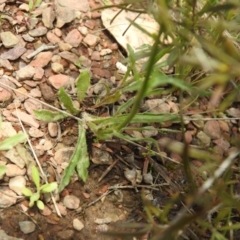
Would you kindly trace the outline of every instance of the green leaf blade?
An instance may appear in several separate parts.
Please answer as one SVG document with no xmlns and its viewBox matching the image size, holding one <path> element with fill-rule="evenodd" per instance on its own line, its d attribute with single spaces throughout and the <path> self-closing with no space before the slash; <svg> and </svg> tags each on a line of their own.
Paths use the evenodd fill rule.
<svg viewBox="0 0 240 240">
<path fill-rule="evenodd" d="M 58 97 L 60 101 L 68 111 L 72 114 L 77 114 L 81 111 L 79 109 L 75 108 L 72 101 L 70 97 L 66 92 L 63 87 L 61 87 L 58 92 Z"/>
<path fill-rule="evenodd" d="M 12 148 L 19 143 L 23 142 L 27 139 L 27 135 L 24 133 L 18 133 L 18 134 L 11 136 L 4 140 L 0 143 L 0 151 L 7 150 L 11 149 Z"/>
<path fill-rule="evenodd" d="M 39 172 L 36 166 L 33 166 L 32 169 L 32 173 L 31 174 L 33 181 L 34 182 L 37 189 L 38 191 L 40 188 L 40 177 Z"/>
<path fill-rule="evenodd" d="M 40 191 L 43 193 L 49 193 L 55 190 L 55 188 L 56 190 L 58 186 L 57 182 L 50 182 L 52 183 L 44 184 L 45 185 L 41 186 Z"/>
<path fill-rule="evenodd" d="M 68 115 L 58 112 L 54 112 L 47 110 L 34 110 L 34 114 L 37 119 L 45 122 L 56 122 L 63 119 L 67 117 Z"/>
<path fill-rule="evenodd" d="M 86 93 L 90 84 L 90 78 L 91 78 L 89 70 L 86 70 L 82 71 L 77 80 L 77 84 L 76 85 L 77 89 L 77 93 L 78 101 L 81 102 L 83 101 L 86 95 Z"/>
</svg>

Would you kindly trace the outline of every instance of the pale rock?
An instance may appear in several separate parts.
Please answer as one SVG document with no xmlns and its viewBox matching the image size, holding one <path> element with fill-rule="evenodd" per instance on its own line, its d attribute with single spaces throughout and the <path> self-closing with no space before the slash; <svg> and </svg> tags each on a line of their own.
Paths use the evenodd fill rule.
<svg viewBox="0 0 240 240">
<path fill-rule="evenodd" d="M 15 192 L 8 188 L 2 188 L 1 186 L 0 191 L 1 189 L 0 194 L 0 208 L 6 208 L 11 206 L 15 204 L 17 200 L 17 196 Z"/>
<path fill-rule="evenodd" d="M 53 53 L 49 51 L 47 52 L 43 52 L 39 53 L 33 61 L 31 61 L 30 65 L 34 67 L 38 67 L 42 68 L 46 66 L 47 66 L 51 59 L 53 54 Z"/>
<path fill-rule="evenodd" d="M 8 70 L 12 71 L 14 69 L 10 62 L 7 60 L 1 59 L 0 57 L 0 67 L 6 68 Z"/>
<path fill-rule="evenodd" d="M 35 73 L 33 77 L 33 80 L 42 80 L 42 79 L 44 75 L 44 69 L 41 67 L 35 67 Z"/>
<path fill-rule="evenodd" d="M 49 7 L 45 8 L 42 14 L 42 21 L 45 27 L 49 28 L 50 29 L 54 28 L 53 27 L 53 22 L 55 19 L 55 12 L 54 12 L 52 7 Z"/>
<path fill-rule="evenodd" d="M 47 28 L 43 26 L 39 26 L 41 27 L 38 27 L 34 29 L 29 31 L 28 34 L 33 37 L 38 37 L 46 35 L 47 31 Z"/>
<path fill-rule="evenodd" d="M 82 1 L 74 0 L 57 0 L 58 4 L 66 8 L 73 10 L 84 12 L 88 12 L 90 10 L 89 5 L 89 1 L 87 0 L 80 0 Z"/>
<path fill-rule="evenodd" d="M 81 34 L 85 36 L 88 34 L 88 30 L 87 27 L 83 26 L 79 26 L 78 29 Z"/>
<path fill-rule="evenodd" d="M 60 42 L 62 40 L 52 32 L 49 31 L 47 34 L 47 38 L 50 43 L 55 44 Z"/>
<path fill-rule="evenodd" d="M 25 41 L 28 42 L 32 42 L 36 39 L 32 37 L 28 34 L 23 34 L 22 36 Z"/>
<path fill-rule="evenodd" d="M 58 73 L 63 73 L 64 72 L 64 68 L 62 64 L 55 62 L 54 61 L 51 65 L 51 70 L 52 68 L 53 72 Z"/>
<path fill-rule="evenodd" d="M 80 231 L 84 228 L 84 224 L 77 218 L 73 219 L 73 228 L 78 231 Z"/>
<path fill-rule="evenodd" d="M 56 239 L 66 240 L 73 239 L 74 235 L 74 231 L 72 230 L 64 230 L 57 233 L 57 235 L 58 238 Z"/>
<path fill-rule="evenodd" d="M 39 128 L 39 124 L 37 120 L 36 120 L 30 115 L 26 113 L 19 110 L 18 110 L 18 115 L 15 110 L 12 114 L 15 116 L 16 116 L 20 115 L 19 116 L 19 117 L 21 120 L 23 122 L 29 126 L 36 127 L 34 128 Z"/>
<path fill-rule="evenodd" d="M 203 118 L 204 117 L 200 114 L 194 114 L 190 117 L 193 119 L 197 119 L 196 120 L 192 120 L 192 122 L 197 128 L 202 129 L 203 129 L 204 125 L 204 120 L 202 120 Z"/>
<path fill-rule="evenodd" d="M 72 147 L 67 147 L 59 149 L 58 149 L 55 154 L 54 159 L 57 163 L 59 165 L 64 162 L 67 162 L 68 163 L 74 151 L 74 148 Z"/>
<path fill-rule="evenodd" d="M 151 127 L 147 127 L 147 129 L 142 131 L 143 136 L 146 138 L 150 138 L 156 136 L 158 134 L 158 130 L 156 128 L 149 126 Z"/>
<path fill-rule="evenodd" d="M 65 42 L 69 44 L 73 47 L 78 47 L 82 40 L 82 37 L 80 33 L 77 29 L 73 29 L 73 30 L 69 32 L 64 40 Z"/>
<path fill-rule="evenodd" d="M 28 113 L 32 115 L 33 113 L 34 115 L 34 110 L 38 110 L 42 109 L 42 104 L 37 101 L 36 101 L 33 99 L 29 99 L 31 98 L 27 99 L 26 99 L 24 103 L 24 107 Z"/>
<path fill-rule="evenodd" d="M 60 52 L 59 55 L 60 56 L 65 59 L 74 64 L 74 63 L 78 62 L 79 58 L 76 54 L 66 51 L 62 51 L 64 52 Z"/>
<path fill-rule="evenodd" d="M 28 132 L 31 137 L 38 138 L 44 136 L 44 133 L 40 130 L 36 128 L 32 127 L 31 127 Z"/>
<path fill-rule="evenodd" d="M 3 122 L 1 123 L 0 134 L 0 138 L 5 138 L 16 135 L 17 132 L 16 131 L 13 127 L 11 123 L 9 122 Z"/>
<path fill-rule="evenodd" d="M 64 41 L 59 41 L 58 44 L 60 51 L 68 51 L 72 49 L 72 45 L 71 45 L 68 43 L 62 42 Z"/>
<path fill-rule="evenodd" d="M 49 123 L 48 124 L 48 131 L 50 136 L 52 137 L 56 137 L 58 134 L 58 127 L 57 123 L 51 122 Z"/>
<path fill-rule="evenodd" d="M 100 52 L 100 56 L 104 56 L 112 53 L 112 50 L 110 49 L 102 49 Z"/>
<path fill-rule="evenodd" d="M 29 221 L 20 221 L 19 224 L 20 229 L 24 234 L 28 234 L 34 232 L 36 227 L 36 226 L 33 222 Z"/>
<path fill-rule="evenodd" d="M 8 164 L 6 165 L 7 169 L 6 172 L 6 176 L 11 177 L 22 176 L 26 173 L 26 169 L 25 168 L 21 168 L 14 164 Z"/>
<path fill-rule="evenodd" d="M 59 28 L 55 28 L 53 31 L 53 32 L 56 36 L 61 37 L 62 36 L 62 32 Z"/>
<path fill-rule="evenodd" d="M 80 199 L 73 195 L 69 195 L 65 196 L 63 200 L 63 204 L 69 209 L 75 209 L 79 208 L 80 200 Z"/>
<path fill-rule="evenodd" d="M 211 138 L 206 134 L 202 131 L 200 131 L 197 133 L 197 137 L 205 147 L 209 147 L 211 142 Z"/>
<path fill-rule="evenodd" d="M 57 75 L 50 76 L 48 80 L 51 85 L 56 89 L 60 89 L 59 88 L 64 86 L 68 84 L 69 84 L 69 80 L 70 80 L 69 76 L 61 74 L 57 74 Z"/>
<path fill-rule="evenodd" d="M 5 60 L 15 60 L 17 59 L 27 51 L 28 50 L 24 47 L 20 46 L 15 46 L 14 48 L 9 50 L 10 51 L 4 52 L 4 53 L 0 55 L 1 58 Z"/>
<path fill-rule="evenodd" d="M 9 31 L 5 31 L 7 32 L 1 32 L 0 35 L 2 42 L 4 46 L 5 47 L 7 48 L 11 48 L 15 46 L 19 43 L 19 39 L 11 32 Z"/>
<path fill-rule="evenodd" d="M 39 98 L 42 96 L 41 92 L 38 88 L 34 88 L 30 90 L 30 94 L 32 97 Z"/>
<path fill-rule="evenodd" d="M 84 43 L 91 47 L 92 47 L 96 46 L 99 40 L 99 37 L 96 36 L 92 34 L 87 34 L 85 38 L 83 40 Z"/>
<path fill-rule="evenodd" d="M 205 134 L 206 134 L 212 139 L 217 139 L 221 137 L 221 131 L 218 121 L 214 120 L 210 121 L 207 121 L 204 126 L 203 130 Z"/>
<path fill-rule="evenodd" d="M 43 210 L 40 211 L 40 213 L 44 216 L 50 216 L 52 213 L 51 209 L 47 206 L 45 205 Z"/>
<path fill-rule="evenodd" d="M 145 105 L 147 109 L 145 109 L 152 113 L 158 114 L 163 113 L 170 113 L 170 109 L 171 110 L 170 106 L 161 99 L 148 99 L 150 100 L 146 100 Z"/>
<path fill-rule="evenodd" d="M 29 65 L 26 66 L 21 68 L 17 71 L 16 72 L 16 78 L 19 80 L 31 79 L 35 73 L 35 70 L 33 66 Z"/>
<path fill-rule="evenodd" d="M 25 163 L 25 162 L 19 155 L 15 148 L 11 148 L 13 149 L 8 150 L 5 154 L 4 156 L 10 160 L 12 162 L 22 169 L 23 167 L 24 169 Z"/>
<path fill-rule="evenodd" d="M 9 182 L 9 188 L 15 192 L 19 195 L 22 195 L 22 190 L 26 185 L 26 181 L 24 177 L 22 176 L 18 176 L 11 178 Z"/>
<path fill-rule="evenodd" d="M 63 4 L 64 5 L 57 4 L 56 9 L 56 13 L 57 21 L 56 26 L 57 28 L 61 28 L 63 26 L 67 23 L 68 23 L 72 22 L 75 18 L 75 11 L 66 7 L 61 7 L 65 5 Z"/>
</svg>

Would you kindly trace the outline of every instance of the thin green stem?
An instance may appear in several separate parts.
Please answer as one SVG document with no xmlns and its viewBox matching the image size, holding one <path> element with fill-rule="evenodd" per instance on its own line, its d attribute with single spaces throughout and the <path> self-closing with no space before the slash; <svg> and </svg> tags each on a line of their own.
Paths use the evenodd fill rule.
<svg viewBox="0 0 240 240">
<path fill-rule="evenodd" d="M 141 87 L 138 92 L 134 103 L 131 111 L 123 122 L 119 124 L 116 128 L 117 131 L 121 131 L 133 118 L 137 112 L 147 89 L 148 81 L 149 83 L 150 78 L 154 65 L 155 58 L 158 53 L 157 49 L 161 32 L 160 28 L 157 36 L 156 39 L 156 40 L 152 48 L 151 53 L 149 60 L 148 66 L 146 72 L 145 78 L 143 82 Z"/>
</svg>

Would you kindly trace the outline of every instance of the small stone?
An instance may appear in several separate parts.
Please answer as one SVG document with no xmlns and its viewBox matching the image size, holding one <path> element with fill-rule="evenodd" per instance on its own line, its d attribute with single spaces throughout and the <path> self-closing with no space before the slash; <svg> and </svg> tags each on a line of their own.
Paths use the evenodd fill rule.
<svg viewBox="0 0 240 240">
<path fill-rule="evenodd" d="M 18 110 L 18 115 L 17 114 L 15 110 L 12 114 L 17 117 L 18 116 L 19 116 L 19 117 L 21 120 L 23 122 L 29 126 L 30 126 L 34 127 L 39 128 L 39 124 L 37 120 L 36 120 L 30 115 L 22 111 Z"/>
<path fill-rule="evenodd" d="M 32 97 L 39 98 L 41 97 L 41 92 L 38 88 L 34 88 L 30 90 L 30 94 Z"/>
<path fill-rule="evenodd" d="M 52 57 L 53 53 L 49 51 L 50 52 L 43 52 L 39 53 L 33 61 L 31 61 L 30 65 L 35 67 L 39 67 L 42 68 L 46 66 L 47 66 L 47 65 L 50 61 Z"/>
<path fill-rule="evenodd" d="M 78 47 L 82 40 L 82 37 L 80 33 L 77 29 L 73 29 L 73 30 L 69 32 L 64 40 L 65 40 L 65 42 L 69 44 L 73 47 Z"/>
<path fill-rule="evenodd" d="M 33 37 L 38 37 L 46 35 L 47 31 L 47 28 L 43 26 L 39 26 L 41 27 L 38 27 L 34 29 L 29 31 L 28 34 Z"/>
<path fill-rule="evenodd" d="M 56 96 L 53 90 L 49 85 L 45 83 L 41 83 L 39 86 L 43 96 L 44 100 L 48 102 L 53 102 L 56 98 Z"/>
<path fill-rule="evenodd" d="M 93 30 L 95 26 L 95 22 L 92 20 L 88 20 L 85 22 L 85 26 L 90 29 Z"/>
<path fill-rule="evenodd" d="M 20 46 L 15 46 L 14 48 L 0 55 L 2 56 L 0 56 L 2 59 L 9 60 L 15 60 L 17 59 L 27 51 L 28 50 L 24 47 Z"/>
<path fill-rule="evenodd" d="M 2 42 L 4 46 L 4 47 L 9 48 L 11 48 L 15 46 L 19 43 L 19 39 L 12 33 L 9 31 L 5 32 L 1 32 L 0 35 Z"/>
<path fill-rule="evenodd" d="M 58 127 L 57 123 L 50 122 L 49 124 L 48 122 L 48 131 L 50 136 L 52 137 L 56 137 L 58 134 Z"/>
<path fill-rule="evenodd" d="M 32 127 L 31 127 L 28 132 L 31 137 L 38 138 L 44 136 L 44 133 L 40 130 L 36 128 Z"/>
<path fill-rule="evenodd" d="M 197 128 L 202 129 L 203 129 L 204 125 L 204 121 L 200 119 L 203 119 L 203 116 L 199 114 L 194 114 L 190 117 L 193 119 L 197 119 L 198 120 L 193 120 L 192 122 Z"/>
<path fill-rule="evenodd" d="M 222 138 L 218 138 L 220 139 L 213 140 L 214 143 L 226 152 L 230 147 L 230 143 L 224 139 Z"/>
<path fill-rule="evenodd" d="M 74 64 L 74 63 L 78 62 L 79 58 L 76 54 L 66 51 L 62 51 L 64 52 L 60 52 L 59 55 L 63 58 Z"/>
<path fill-rule="evenodd" d="M 0 234 L 1 238 L 0 239 L 3 240 L 24 240 L 22 238 L 18 238 L 7 235 L 4 231 L 5 230 L 0 230 Z"/>
<path fill-rule="evenodd" d="M 200 131 L 197 133 L 197 137 L 202 143 L 205 147 L 209 147 L 211 142 L 211 138 L 206 134 L 202 131 Z"/>
<path fill-rule="evenodd" d="M 72 45 L 71 45 L 68 43 L 62 42 L 64 41 L 59 41 L 58 44 L 60 51 L 68 51 L 72 49 Z"/>
<path fill-rule="evenodd" d="M 53 27 L 53 22 L 55 18 L 55 12 L 54 12 L 52 7 L 47 7 L 47 9 L 46 7 L 42 13 L 42 21 L 45 27 L 49 28 L 50 29 L 54 28 Z"/>
<path fill-rule="evenodd" d="M 84 43 L 91 47 L 92 47 L 96 46 L 99 40 L 100 39 L 96 36 L 91 34 L 87 34 L 85 38 L 83 39 Z"/>
<path fill-rule="evenodd" d="M 112 53 L 112 50 L 110 49 L 102 49 L 100 52 L 100 56 L 104 56 Z"/>
<path fill-rule="evenodd" d="M 60 38 L 53 33 L 52 32 L 48 32 L 47 34 L 47 38 L 50 43 L 55 44 L 60 42 L 62 40 Z"/>
<path fill-rule="evenodd" d="M 212 139 L 217 139 L 221 137 L 221 131 L 218 121 L 214 120 L 210 121 L 207 121 L 205 124 L 203 129 L 204 133 L 205 133 Z"/>
<path fill-rule="evenodd" d="M 18 153 L 15 148 L 13 148 L 9 150 L 5 153 L 5 157 L 9 159 L 11 162 L 15 164 L 22 169 L 23 167 L 24 169 L 25 164 L 24 160 L 18 155 Z"/>
<path fill-rule="evenodd" d="M 24 177 L 22 176 L 18 176 L 11 178 L 9 182 L 9 188 L 15 192 L 19 195 L 22 195 L 22 190 L 26 185 L 26 181 Z"/>
<path fill-rule="evenodd" d="M 11 64 L 8 60 L 5 60 L 0 58 L 0 67 L 6 68 L 8 70 L 12 71 L 13 70 L 13 66 Z"/>
<path fill-rule="evenodd" d="M 0 208 L 6 208 L 11 206 L 15 204 L 17 200 L 17 196 L 15 192 L 14 192 L 8 188 L 2 188 L 1 186 L 0 197 Z"/>
<path fill-rule="evenodd" d="M 44 73 L 44 69 L 41 67 L 35 67 L 35 73 L 33 77 L 34 80 L 42 80 Z"/>
<path fill-rule="evenodd" d="M 69 195 L 65 196 L 63 200 L 63 204 L 69 209 L 77 209 L 79 206 L 80 202 L 79 198 L 75 197 L 77 196 L 72 195 Z"/>
<path fill-rule="evenodd" d="M 12 98 L 13 97 L 11 92 L 4 88 L 1 88 L 0 86 L 0 103 L 2 104 L 2 108 L 4 106 L 6 106 L 11 102 Z"/>
<path fill-rule="evenodd" d="M 147 109 L 145 110 L 151 111 L 149 112 L 157 114 L 162 113 L 170 113 L 171 108 L 170 108 L 169 104 L 165 103 L 162 99 L 148 99 L 150 100 L 146 100 L 145 105 Z"/>
<path fill-rule="evenodd" d="M 56 14 L 57 16 L 57 20 L 56 27 L 59 28 L 60 28 L 65 25 L 65 24 L 70 22 L 74 20 L 75 16 L 75 10 L 67 8 L 66 6 L 65 8 L 65 3 L 67 2 L 63 2 L 61 6 L 61 4 L 57 4 Z M 75 5 L 74 3 L 73 6 Z"/>
<path fill-rule="evenodd" d="M 61 74 L 57 74 L 57 75 L 50 76 L 48 80 L 51 85 L 56 89 L 60 89 L 59 88 L 64 86 L 68 84 L 70 79 L 69 76 Z"/>
<path fill-rule="evenodd" d="M 78 219 L 77 218 L 73 219 L 73 228 L 78 231 L 80 231 L 84 228 L 84 224 Z"/>
<path fill-rule="evenodd" d="M 88 30 L 87 27 L 83 26 L 79 26 L 81 27 L 78 27 L 79 32 L 83 35 L 86 36 L 88 34 Z"/>
<path fill-rule="evenodd" d="M 146 138 L 150 138 L 157 135 L 158 134 L 158 130 L 153 127 L 148 127 L 148 129 L 142 131 L 143 136 Z"/>
<path fill-rule="evenodd" d="M 64 148 L 58 149 L 55 154 L 54 157 L 55 160 L 59 165 L 64 162 L 69 162 L 69 160 L 71 157 L 73 153 L 74 149 L 73 147 L 66 147 Z"/>
<path fill-rule="evenodd" d="M 52 212 L 49 207 L 45 205 L 43 210 L 41 212 L 42 215 L 45 216 L 49 216 L 53 213 Z"/>
<path fill-rule="evenodd" d="M 0 138 L 5 138 L 16 135 L 17 132 L 16 131 L 13 127 L 11 123 L 9 122 L 3 122 L 1 123 L 0 134 Z"/>
<path fill-rule="evenodd" d="M 20 230 L 25 234 L 31 233 L 35 231 L 36 226 L 33 222 L 29 221 L 21 221 L 19 222 Z"/>
<path fill-rule="evenodd" d="M 100 55 L 100 53 L 98 51 L 94 51 L 91 56 L 91 60 L 96 61 L 100 61 L 101 60 Z"/>
<path fill-rule="evenodd" d="M 217 121 L 219 122 L 220 129 L 224 132 L 229 132 L 230 129 L 228 123 L 225 121 L 221 120 Z"/>
<path fill-rule="evenodd" d="M 26 66 L 21 68 L 17 71 L 16 72 L 16 77 L 18 80 L 22 80 L 31 79 L 35 73 L 35 70 L 33 66 L 29 65 Z"/>
<path fill-rule="evenodd" d="M 62 32 L 59 28 L 55 28 L 53 31 L 53 32 L 56 36 L 61 37 L 62 36 Z"/>
<path fill-rule="evenodd" d="M 28 34 L 23 34 L 22 37 L 26 42 L 33 42 L 35 39 Z"/>
<path fill-rule="evenodd" d="M 63 230 L 65 231 L 61 231 L 57 233 L 57 235 L 59 238 L 60 239 L 66 240 L 73 239 L 74 231 L 72 230 Z"/>
<path fill-rule="evenodd" d="M 26 172 L 26 169 L 24 168 L 21 169 L 21 168 L 14 164 L 8 164 L 6 165 L 7 169 L 6 172 L 6 176 L 11 177 L 19 176 L 23 176 Z"/>
<path fill-rule="evenodd" d="M 53 72 L 58 73 L 63 73 L 64 72 L 64 68 L 62 64 L 55 62 L 51 64 L 51 69 L 52 67 Z"/>
</svg>

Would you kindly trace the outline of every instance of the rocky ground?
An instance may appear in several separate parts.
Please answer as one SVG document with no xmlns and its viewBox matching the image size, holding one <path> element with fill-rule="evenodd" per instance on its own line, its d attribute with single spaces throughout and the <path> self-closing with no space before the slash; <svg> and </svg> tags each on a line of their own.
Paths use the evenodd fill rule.
<svg viewBox="0 0 240 240">
<path fill-rule="evenodd" d="M 116 35 L 116 30 L 111 33 L 105 29 L 107 16 L 98 11 L 91 12 L 91 9 L 104 5 L 100 1 L 88 0 L 58 0 L 54 1 L 46 0 L 38 7 L 29 10 L 28 1 L 0 0 L 1 21 L 0 80 L 4 85 L 0 85 L 0 104 L 3 121 L 0 137 L 2 139 L 21 131 L 16 109 L 20 119 L 23 123 L 49 181 L 59 181 L 61 174 L 73 152 L 77 137 L 77 122 L 72 118 L 59 123 L 51 123 L 47 124 L 36 120 L 33 113 L 35 109 L 50 108 L 43 103 L 61 108 L 57 98 L 57 91 L 61 86 L 65 86 L 70 94 L 75 81 L 82 69 L 91 69 L 91 86 L 87 93 L 89 101 L 85 107 L 93 105 L 96 98 L 105 91 L 104 83 L 110 87 L 117 87 L 123 76 L 120 71 L 124 68 L 124 59 L 126 43 L 120 41 Z M 173 182 L 181 182 L 181 172 L 176 168 L 169 172 L 151 159 L 143 158 L 138 148 L 125 142 L 94 143 L 93 135 L 89 134 L 89 149 L 92 161 L 87 182 L 80 181 L 74 176 L 70 184 L 56 199 L 60 215 L 56 213 L 55 207 L 49 198 L 45 199 L 46 205 L 44 210 L 40 211 L 35 207 L 29 208 L 27 199 L 22 197 L 21 190 L 24 186 L 33 187 L 29 171 L 31 163 L 35 161 L 28 147 L 21 144 L 11 150 L 2 152 L 0 156 L 0 163 L 7 166 L 7 171 L 0 183 L 0 240 L 3 235 L 8 239 L 108 239 L 98 234 L 112 228 L 111 223 L 140 221 L 142 212 L 141 195 L 129 182 L 128 173 L 125 166 L 122 162 L 122 158 L 135 165 L 141 171 L 146 163 L 151 162 L 154 170 L 161 173 L 156 183 L 161 184 L 171 184 L 167 191 L 160 190 L 152 185 L 152 181 L 145 180 L 145 184 L 149 184 L 150 190 L 145 189 L 145 194 L 159 206 L 163 206 L 173 191 L 180 191 Z M 226 112 L 233 120 L 224 120 L 228 116 L 223 114 L 222 119 L 211 120 L 211 114 L 202 114 L 207 108 L 208 101 L 204 99 L 186 110 L 185 133 L 186 141 L 190 144 L 204 149 L 209 148 L 213 152 L 212 158 L 216 160 L 228 155 L 233 148 L 228 139 L 235 136 L 239 133 L 238 121 L 232 118 L 240 118 L 240 111 L 237 104 Z M 162 128 L 174 129 L 174 132 L 168 133 L 155 129 L 141 132 L 129 131 L 130 136 L 141 137 L 154 137 L 158 142 L 163 154 L 178 166 L 181 156 L 176 152 L 168 152 L 166 147 L 168 143 L 166 136 L 172 139 L 178 144 L 183 140 L 179 128 L 179 124 L 168 122 Z M 145 102 L 144 109 L 156 113 L 162 113 L 179 112 L 178 97 L 168 97 L 161 99 L 149 99 Z M 109 165 L 114 166 L 107 176 L 101 177 Z M 95 114 L 104 116 L 106 109 L 98 109 Z M 197 167 L 201 166 L 201 161 L 197 158 L 192 162 Z M 126 188 L 110 188 L 117 184 Z M 129 97 L 123 95 L 120 101 L 124 101 Z M 75 100 L 76 107 L 80 104 Z M 140 46 L 134 43 L 135 48 Z"/>
</svg>

